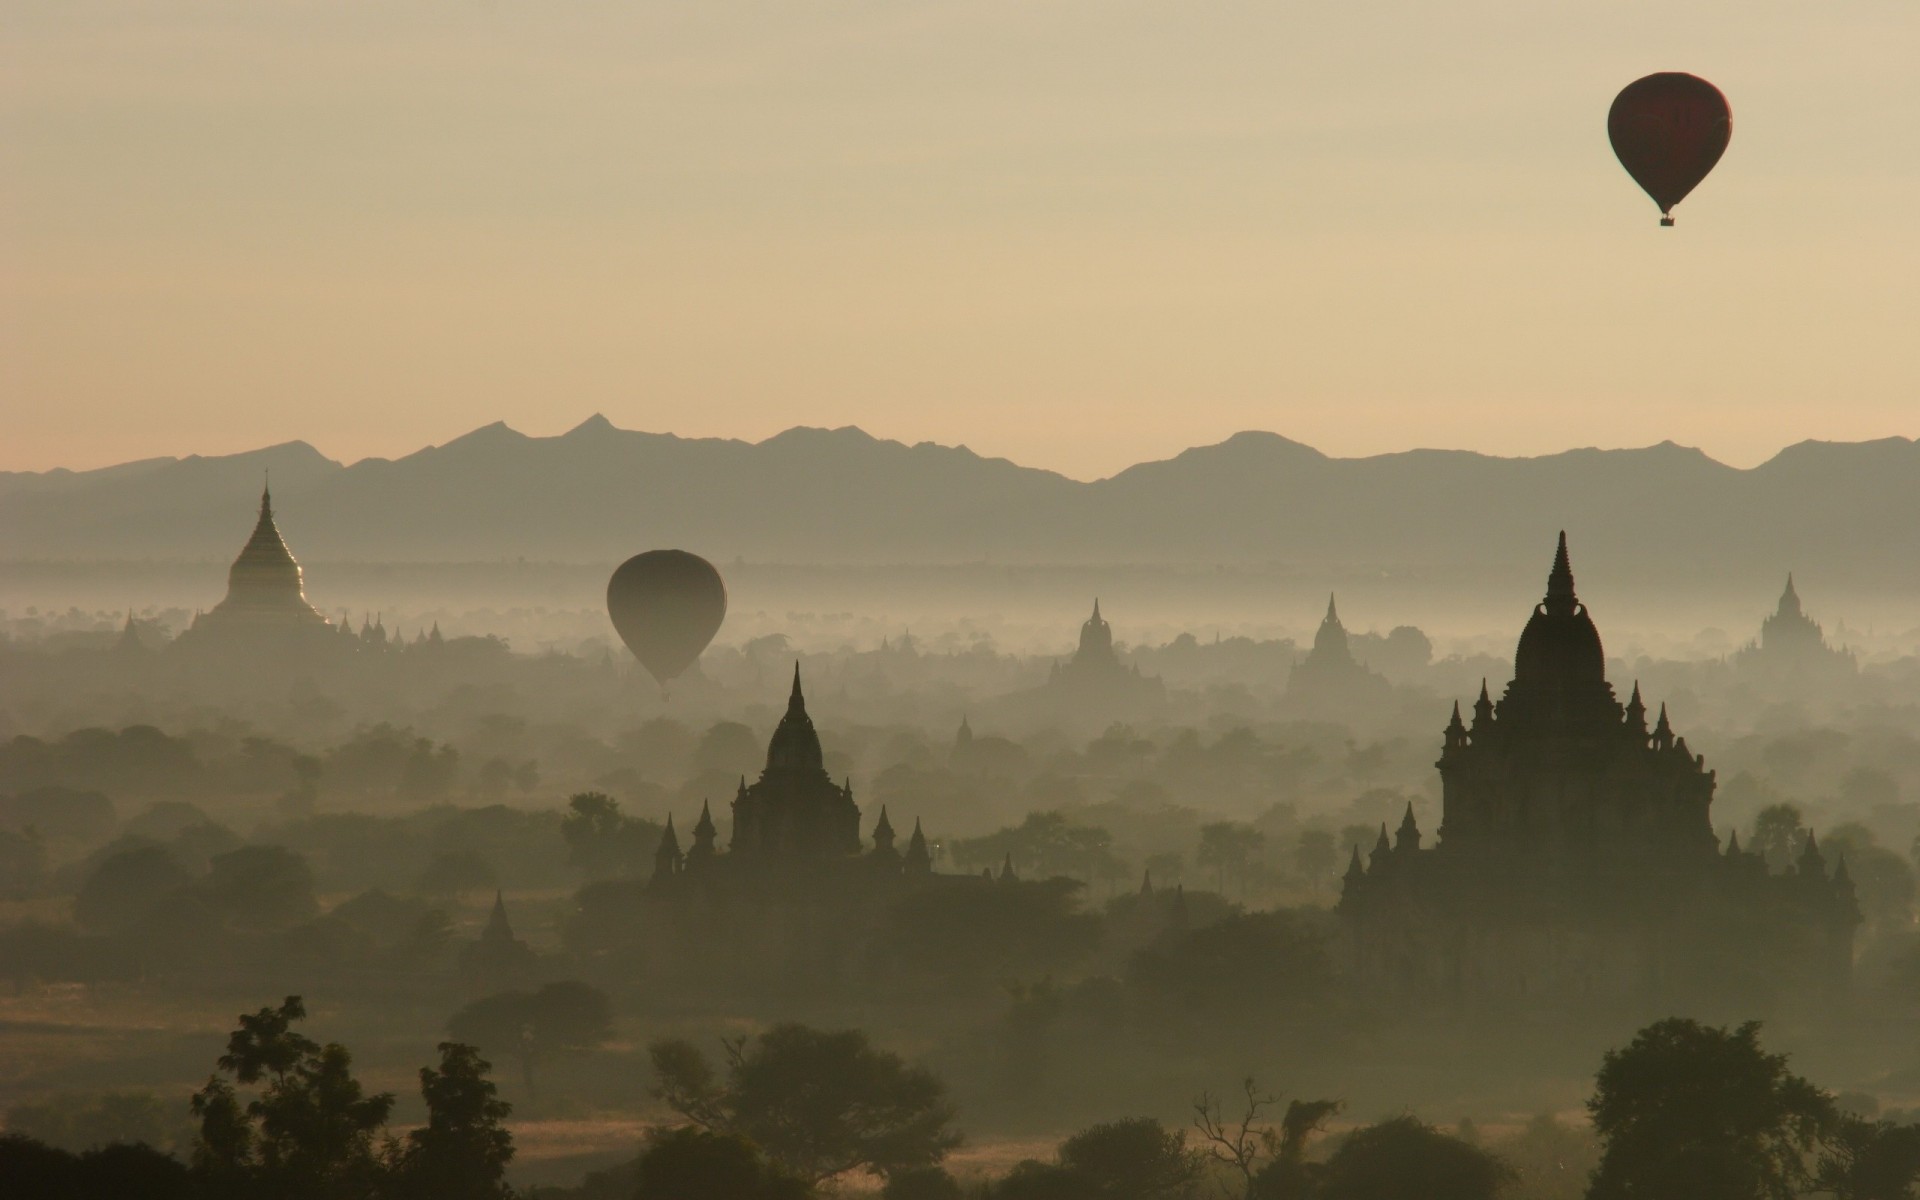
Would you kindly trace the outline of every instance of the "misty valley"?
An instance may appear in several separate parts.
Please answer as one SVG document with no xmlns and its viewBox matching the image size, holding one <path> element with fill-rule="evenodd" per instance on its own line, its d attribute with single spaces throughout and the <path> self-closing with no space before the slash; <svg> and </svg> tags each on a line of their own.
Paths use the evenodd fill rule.
<svg viewBox="0 0 1920 1200">
<path fill-rule="evenodd" d="M 867 571 L 864 608 L 819 612 L 820 576 L 723 565 L 748 591 L 656 680 L 590 606 L 418 604 L 323 616 L 265 493 L 218 605 L 43 609 L 11 599 L 0 628 L 0 1083 L 9 1169 L 86 1195 L 287 1196 L 802 1197 L 1550 1197 L 1646 1195 L 1647 1179 L 1740 1177 L 1820 1195 L 1890 1196 L 1920 1169 L 1920 933 L 1914 926 L 1920 827 L 1920 636 L 1830 633 L 1790 577 L 1741 635 L 1642 629 L 1611 653 L 1583 596 L 1623 586 L 1576 573 L 1579 539 L 1539 546 L 1533 584 L 1421 629 L 1416 575 L 1387 628 L 1350 628 L 1337 594 L 1320 611 L 1181 630 L 1165 614 L 1185 596 L 1219 613 L 1248 606 L 1248 583 L 1076 566 L 984 621 L 925 606 L 931 577 L 902 569 L 917 627 L 886 610 L 887 572 Z M 1128 591 L 1153 596 L 1156 630 L 1130 634 Z M 1106 585 L 1076 616 L 1051 590 Z"/>
</svg>

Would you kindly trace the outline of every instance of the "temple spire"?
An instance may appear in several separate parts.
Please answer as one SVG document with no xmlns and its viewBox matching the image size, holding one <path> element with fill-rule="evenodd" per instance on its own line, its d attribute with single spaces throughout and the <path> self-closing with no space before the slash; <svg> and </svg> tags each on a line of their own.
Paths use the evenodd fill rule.
<svg viewBox="0 0 1920 1200">
<path fill-rule="evenodd" d="M 789 701 L 789 714 L 805 715 L 805 704 L 801 681 L 800 664 L 796 659 Z"/>
<path fill-rule="evenodd" d="M 1573 575 L 1571 571 L 1566 534 L 1563 529 L 1559 535 L 1555 559 L 1550 573 L 1544 605 L 1550 614 L 1571 614 L 1577 603 Z"/>
<path fill-rule="evenodd" d="M 681 853 L 672 815 L 669 814 L 662 836 L 655 853 L 655 871 L 652 883 L 659 885 L 680 871 L 684 860 Z"/>
<path fill-rule="evenodd" d="M 1802 614 L 1802 606 L 1793 582 L 1793 576 L 1790 571 L 1786 580 L 1785 587 L 1778 606 L 1778 614 L 1783 615 L 1798 616 Z"/>
<path fill-rule="evenodd" d="M 1403 852 L 1418 851 L 1420 843 L 1420 835 L 1411 801 L 1406 806 L 1404 817 L 1396 836 L 1396 849 Z"/>
<path fill-rule="evenodd" d="M 1674 737 L 1664 701 L 1661 706 L 1655 728 L 1652 736 L 1654 749 L 1664 751 L 1674 746 Z"/>
<path fill-rule="evenodd" d="M 503 892 L 497 889 L 495 902 L 481 940 L 487 942 L 512 942 L 514 938 L 504 903 Z"/>
<path fill-rule="evenodd" d="M 1822 879 L 1826 878 L 1824 858 L 1817 845 L 1817 839 L 1813 830 L 1809 828 L 1799 863 L 1800 873 L 1804 876 L 1812 876 L 1816 874 Z"/>
<path fill-rule="evenodd" d="M 1491 722 L 1496 707 L 1490 697 L 1486 680 L 1483 676 L 1479 695 L 1473 706 L 1474 715 L 1473 728 L 1476 732 Z"/>
<path fill-rule="evenodd" d="M 931 870 L 931 855 L 918 818 L 916 819 L 905 857 L 905 866 L 909 871 L 926 872 Z"/>
<path fill-rule="evenodd" d="M 693 830 L 693 842 L 684 859 L 685 865 L 704 864 L 715 856 L 715 843 L 717 836 L 717 830 L 712 818 L 709 804 L 704 798 L 700 816 Z"/>
<path fill-rule="evenodd" d="M 1335 625 L 1340 624 L 1335 601 L 1335 594 L 1330 592 L 1326 615 L 1323 623 Z"/>
</svg>

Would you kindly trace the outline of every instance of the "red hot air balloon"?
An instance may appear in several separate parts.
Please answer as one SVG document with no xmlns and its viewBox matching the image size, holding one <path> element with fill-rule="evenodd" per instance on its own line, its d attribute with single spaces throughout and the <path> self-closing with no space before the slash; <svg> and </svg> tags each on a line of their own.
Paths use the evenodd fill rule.
<svg viewBox="0 0 1920 1200">
<path fill-rule="evenodd" d="M 1617 95 L 1608 114 L 1608 133 L 1613 149 L 1628 174 L 1660 205 L 1663 227 L 1675 224 L 1670 210 L 1691 192 L 1717 164 L 1731 139 L 1731 113 L 1725 97 L 1713 84 L 1690 74 L 1663 71 L 1634 81 Z"/>
<path fill-rule="evenodd" d="M 630 558 L 613 573 L 607 588 L 608 613 L 619 635 L 637 659 L 662 686 L 691 667 L 710 642 L 724 619 L 727 603 L 726 588 L 717 570 L 702 557 L 680 550 L 654 550 Z"/>
</svg>

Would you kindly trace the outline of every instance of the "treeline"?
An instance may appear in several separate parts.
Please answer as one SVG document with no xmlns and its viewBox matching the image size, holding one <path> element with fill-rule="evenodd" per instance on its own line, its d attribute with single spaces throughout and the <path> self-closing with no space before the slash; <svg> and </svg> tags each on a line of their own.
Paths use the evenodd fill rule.
<svg viewBox="0 0 1920 1200">
<path fill-rule="evenodd" d="M 1280 1100 L 1250 1080 L 1230 1099 L 1199 1095 L 1181 1126 L 1142 1116 L 1102 1121 L 1064 1138 L 1049 1157 L 1022 1160 L 1000 1174 L 949 1170 L 950 1154 L 964 1143 L 943 1083 L 926 1069 L 870 1044 L 865 1034 L 786 1025 L 721 1042 L 718 1061 L 686 1040 L 658 1040 L 649 1047 L 658 1098 L 673 1118 L 653 1128 L 636 1159 L 570 1187 L 536 1190 L 527 1200 L 808 1200 L 862 1176 L 878 1182 L 883 1200 L 1408 1200 L 1632 1200 L 1636 1198 L 1910 1200 L 1920 1182 L 1920 1124 L 1852 1112 L 1761 1046 L 1757 1023 L 1727 1029 L 1678 1018 L 1655 1023 L 1603 1058 L 1582 1129 L 1542 1117 L 1506 1139 L 1488 1141 L 1467 1125 L 1446 1132 L 1407 1114 L 1335 1128 L 1343 1106 L 1335 1099 Z M 9 1197 L 72 1200 L 506 1200 L 513 1141 L 487 1063 L 471 1045 L 442 1043 L 439 1064 L 419 1070 L 425 1122 L 403 1131 L 389 1126 L 395 1096 L 365 1090 L 343 1045 L 318 1043 L 295 1029 L 306 1010 L 296 997 L 241 1017 L 213 1074 L 190 1101 L 196 1127 L 183 1159 L 137 1143 L 62 1150 L 16 1133 L 0 1139 L 0 1175 Z"/>
</svg>

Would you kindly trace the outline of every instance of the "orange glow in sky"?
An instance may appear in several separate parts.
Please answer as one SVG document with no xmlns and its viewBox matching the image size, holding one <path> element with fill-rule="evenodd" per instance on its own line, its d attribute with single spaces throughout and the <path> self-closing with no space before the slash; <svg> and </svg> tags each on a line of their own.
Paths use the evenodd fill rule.
<svg viewBox="0 0 1920 1200">
<path fill-rule="evenodd" d="M 1497 3 L 834 2 L 90 3 L 11 4 L 0 42 L 0 469 L 87 467 L 158 454 L 224 453 L 300 437 L 337 459 L 399 455 L 497 419 L 531 434 L 556 434 L 599 410 L 621 427 L 759 439 L 795 424 L 857 424 L 880 437 L 947 442 L 1088 478 L 1257 427 L 1345 456 L 1437 445 L 1511 455 L 1676 440 L 1745 466 L 1796 440 L 1920 435 L 1920 232 L 1920 6 L 1899 2 Z M 1604 117 L 1619 87 L 1657 69 L 1710 78 L 1733 104 L 1732 148 L 1667 229 L 1609 153 Z"/>
</svg>

